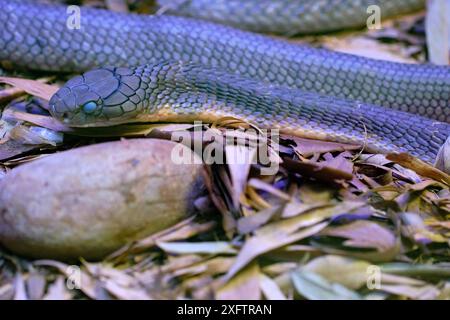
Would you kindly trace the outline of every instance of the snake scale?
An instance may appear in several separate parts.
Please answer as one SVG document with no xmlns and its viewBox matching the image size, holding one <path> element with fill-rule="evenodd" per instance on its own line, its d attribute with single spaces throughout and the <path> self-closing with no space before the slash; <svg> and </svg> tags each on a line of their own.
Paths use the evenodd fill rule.
<svg viewBox="0 0 450 320">
<path fill-rule="evenodd" d="M 379 7 L 382 20 L 400 15 L 414 12 L 425 7 L 426 0 L 288 0 L 278 1 L 270 0 L 158 0 L 163 12 L 216 22 L 255 32 L 289 35 L 322 33 L 326 32 L 366 26 L 369 15 L 377 12 L 375 6 Z"/>
<path fill-rule="evenodd" d="M 370 59 L 308 47 L 208 22 L 168 15 L 148 16 L 115 13 L 103 10 L 81 8 L 80 29 L 68 29 L 66 7 L 25 2 L 0 0 L 0 59 L 18 66 L 37 70 L 85 73 L 70 80 L 50 101 L 51 113 L 73 126 L 102 126 L 120 123 L 142 121 L 169 121 L 182 122 L 196 120 L 211 122 L 223 116 L 233 116 L 251 122 L 262 128 L 277 127 L 286 132 L 306 137 L 366 144 L 368 149 L 381 152 L 406 151 L 431 163 L 450 132 L 450 71 L 448 67 L 401 64 Z M 412 0 L 394 0 L 404 4 Z M 90 70 L 100 66 L 116 66 Z"/>
</svg>

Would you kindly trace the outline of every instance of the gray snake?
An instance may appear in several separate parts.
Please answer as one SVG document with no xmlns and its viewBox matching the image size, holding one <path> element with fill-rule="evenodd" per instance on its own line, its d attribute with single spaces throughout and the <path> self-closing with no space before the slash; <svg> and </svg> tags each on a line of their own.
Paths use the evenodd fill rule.
<svg viewBox="0 0 450 320">
<path fill-rule="evenodd" d="M 0 21 L 4 25 L 0 30 L 0 59 L 22 67 L 38 70 L 69 72 L 83 72 L 99 66 L 112 65 L 116 68 L 103 68 L 72 79 L 55 95 L 50 103 L 53 115 L 74 126 L 103 125 L 137 121 L 184 121 L 199 119 L 207 121 L 220 116 L 234 116 L 263 127 L 278 127 L 292 134 L 347 142 L 366 143 L 369 149 L 385 152 L 394 151 L 405 151 L 431 162 L 450 133 L 450 98 L 450 69 L 446 67 L 401 64 L 370 59 L 308 47 L 207 22 L 172 16 L 146 16 L 114 13 L 102 10 L 82 8 L 81 13 L 81 29 L 68 29 L 66 7 L 51 6 L 1 0 Z"/>
<path fill-rule="evenodd" d="M 173 14 L 211 21 L 232 26 L 239 28 L 256 32 L 289 35 L 321 33 L 338 30 L 363 27 L 373 22 L 369 17 L 378 9 L 382 20 L 400 15 L 414 12 L 425 7 L 426 0 L 287 0 L 279 1 L 269 0 L 157 0 L 165 13 Z"/>
</svg>

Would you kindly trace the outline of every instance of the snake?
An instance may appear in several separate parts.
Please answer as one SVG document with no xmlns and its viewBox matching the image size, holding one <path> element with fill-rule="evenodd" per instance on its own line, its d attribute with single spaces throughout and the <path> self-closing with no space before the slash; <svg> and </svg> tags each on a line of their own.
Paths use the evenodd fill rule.
<svg viewBox="0 0 450 320">
<path fill-rule="evenodd" d="M 375 22 L 369 18 L 374 14 L 381 14 L 381 20 L 415 12 L 424 8 L 427 0 L 297 0 L 286 0 L 280 1 L 264 0 L 158 0 L 162 12 L 177 15 L 210 21 L 256 32 L 278 34 L 286 36 L 305 34 L 317 34 L 353 28 L 359 28 Z"/>
<path fill-rule="evenodd" d="M 163 14 L 152 16 L 116 13 L 105 10 L 81 7 L 78 23 L 65 6 L 0 0 L 0 20 L 4 26 L 0 30 L 0 61 L 27 69 L 81 74 L 68 81 L 51 99 L 49 105 L 51 114 L 70 126 L 79 127 L 107 126 L 133 122 L 188 122 L 199 120 L 210 123 L 227 116 L 238 118 L 262 128 L 278 128 L 283 132 L 302 137 L 361 144 L 368 150 L 380 152 L 407 152 L 427 162 L 433 161 L 450 133 L 450 68 L 441 66 L 404 64 L 366 58 L 314 48 L 255 33 L 196 19 Z"/>
</svg>

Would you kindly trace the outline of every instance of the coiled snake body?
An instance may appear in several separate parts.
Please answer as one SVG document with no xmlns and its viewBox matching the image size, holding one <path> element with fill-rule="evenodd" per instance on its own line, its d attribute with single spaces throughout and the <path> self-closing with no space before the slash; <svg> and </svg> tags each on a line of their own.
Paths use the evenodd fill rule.
<svg viewBox="0 0 450 320">
<path fill-rule="evenodd" d="M 68 16 L 65 7 L 0 0 L 0 20 L 3 26 L 0 30 L 0 60 L 33 69 L 53 71 L 82 72 L 100 66 L 112 65 L 117 67 L 91 71 L 68 82 L 51 100 L 52 114 L 74 126 L 103 125 L 137 121 L 190 121 L 194 119 L 212 121 L 218 117 L 230 115 L 252 122 L 261 127 L 278 127 L 288 132 L 308 137 L 367 144 L 368 148 L 379 151 L 407 151 L 427 161 L 432 161 L 450 132 L 450 105 L 450 69 L 446 67 L 401 64 L 375 60 L 301 46 L 272 38 L 206 22 L 171 16 L 146 16 L 119 14 L 101 10 L 82 8 L 80 28 L 70 29 L 67 25 Z"/>
<path fill-rule="evenodd" d="M 162 6 L 162 10 L 168 13 L 206 20 L 228 25 L 247 30 L 264 33 L 274 33 L 284 35 L 309 34 L 326 32 L 351 28 L 357 28 L 367 25 L 370 14 L 379 13 L 385 19 L 399 15 L 413 12 L 424 8 L 426 0 L 285 0 L 279 1 L 267 0 L 159 0 L 157 2 Z"/>
</svg>

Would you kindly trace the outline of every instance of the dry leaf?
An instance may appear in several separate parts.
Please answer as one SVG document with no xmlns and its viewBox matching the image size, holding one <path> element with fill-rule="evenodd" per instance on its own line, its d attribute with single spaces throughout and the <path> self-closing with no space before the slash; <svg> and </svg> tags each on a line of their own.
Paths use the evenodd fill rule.
<svg viewBox="0 0 450 320">
<path fill-rule="evenodd" d="M 292 199 L 289 195 L 273 186 L 259 179 L 253 178 L 248 181 L 247 185 L 259 190 L 265 191 L 266 192 L 281 199 L 286 201 L 290 201 Z"/>
<path fill-rule="evenodd" d="M 321 232 L 321 235 L 324 235 L 348 239 L 344 241 L 343 245 L 354 248 L 369 249 L 373 249 L 377 251 L 377 254 L 373 254 L 367 253 L 367 257 L 373 259 L 386 261 L 392 259 L 397 253 L 399 249 L 397 240 L 394 234 L 386 228 L 382 227 L 378 224 L 370 221 L 361 220 L 337 227 L 330 227 Z M 354 255 L 362 256 L 366 255 L 362 252 Z"/>
<path fill-rule="evenodd" d="M 73 132 L 74 130 L 52 117 L 28 113 L 12 109 L 14 108 L 9 108 L 4 111 L 3 116 L 20 121 L 24 121 L 35 124 L 42 127 L 58 132 Z"/>
<path fill-rule="evenodd" d="M 72 296 L 68 290 L 66 284 L 66 282 L 62 276 L 58 276 L 55 282 L 49 285 L 48 291 L 46 295 L 45 295 L 43 299 L 46 300 L 68 300 L 72 298 Z"/>
<path fill-rule="evenodd" d="M 32 80 L 26 79 L 7 77 L 0 77 L 0 82 L 8 84 L 21 89 L 26 92 L 30 94 L 43 99 L 49 101 L 50 99 L 56 92 L 59 88 L 58 86 L 45 84 L 49 79 Z"/>
<path fill-rule="evenodd" d="M 407 297 L 412 299 L 421 300 L 429 300 L 436 299 L 440 293 L 438 289 L 431 285 L 418 287 L 413 286 L 401 285 L 385 285 L 383 284 L 380 289 L 381 290 L 393 294 Z"/>
<path fill-rule="evenodd" d="M 281 290 L 276 282 L 269 277 L 263 274 L 260 274 L 260 287 L 263 294 L 267 300 L 285 300 L 287 299 L 284 294 Z"/>
<path fill-rule="evenodd" d="M 256 263 L 252 263 L 238 273 L 221 288 L 217 292 L 216 299 L 223 300 L 256 300 L 260 299 L 261 294 L 259 285 L 260 273 L 259 267 Z"/>
<path fill-rule="evenodd" d="M 14 300 L 27 300 L 29 299 L 26 291 L 25 282 L 23 275 L 19 273 L 17 273 L 14 282 L 15 293 L 14 296 Z"/>
<path fill-rule="evenodd" d="M 27 291 L 30 299 L 33 300 L 37 300 L 42 298 L 44 294 L 46 283 L 45 275 L 44 277 L 43 275 L 36 272 L 31 272 L 28 277 L 26 283 Z"/>
<path fill-rule="evenodd" d="M 387 159 L 395 162 L 418 173 L 418 174 L 444 183 L 450 186 L 450 177 L 449 175 L 414 157 L 410 155 L 405 153 L 399 154 L 388 154 Z"/>
<path fill-rule="evenodd" d="M 14 297 L 15 292 L 14 285 L 11 283 L 5 283 L 7 284 L 3 284 L 0 288 L 0 300 L 12 300 Z"/>
<path fill-rule="evenodd" d="M 311 300 L 360 300 L 361 298 L 356 292 L 351 290 L 340 284 L 330 282 L 319 275 L 308 271 L 299 271 L 292 273 L 292 280 L 295 288 L 301 295 Z"/>
<path fill-rule="evenodd" d="M 305 157 L 309 157 L 317 153 L 323 154 L 322 153 L 334 152 L 338 151 L 340 152 L 352 150 L 357 150 L 362 147 L 358 145 L 353 145 L 333 142 L 317 140 L 306 139 L 292 136 L 282 136 L 283 139 L 293 140 L 296 145 L 294 148 L 298 153 Z"/>
<path fill-rule="evenodd" d="M 408 57 L 402 53 L 400 45 L 388 45 L 384 44 L 379 41 L 365 37 L 352 36 L 352 37 L 341 38 L 331 37 L 327 37 L 324 43 L 325 47 L 335 51 L 338 51 L 346 53 L 353 54 L 370 58 L 405 63 L 417 63 L 416 60 Z"/>
<path fill-rule="evenodd" d="M 233 186 L 231 195 L 232 194 L 234 206 L 236 209 L 239 205 L 239 200 L 245 188 L 247 182 L 247 178 L 250 171 L 250 167 L 255 156 L 257 150 L 254 148 L 249 148 L 245 146 L 235 145 L 225 145 L 225 151 L 227 162 L 228 167 L 230 172 L 232 184 Z"/>
<path fill-rule="evenodd" d="M 176 254 L 234 254 L 238 252 L 227 242 L 171 242 L 163 242 L 157 241 L 157 245 L 163 250 L 169 253 Z"/>
<path fill-rule="evenodd" d="M 302 175 L 316 179 L 323 182 L 335 182 L 339 180 L 352 180 L 353 176 L 347 172 L 336 169 L 317 162 L 302 162 L 294 160 L 284 157 L 283 160 L 282 166 L 291 172 L 298 173 Z"/>
<path fill-rule="evenodd" d="M 198 224 L 194 222 L 196 216 L 192 216 L 167 229 L 139 240 L 118 250 L 110 255 L 107 259 L 108 260 L 118 259 L 126 254 L 135 253 L 145 250 L 147 250 L 156 245 L 158 241 L 165 242 L 187 239 L 197 234 L 211 229 L 215 226 L 215 222 L 209 222 L 202 224 Z"/>
<path fill-rule="evenodd" d="M 275 216 L 281 214 L 282 207 L 278 206 L 273 206 L 273 207 L 261 210 L 254 214 L 247 217 L 244 217 L 238 220 L 237 224 L 238 232 L 241 234 L 246 234 L 256 230 L 260 227 L 268 222 Z"/>
<path fill-rule="evenodd" d="M 311 261 L 300 269 L 310 272 L 313 272 L 321 276 L 331 282 L 338 283 L 350 289 L 358 289 L 367 283 L 368 273 L 368 268 L 372 265 L 368 262 L 339 256 L 329 255 L 319 257 Z"/>
<path fill-rule="evenodd" d="M 76 280 L 73 284 L 75 286 L 89 297 L 92 299 L 96 299 L 100 293 L 103 289 L 101 289 L 97 280 L 93 278 L 90 274 L 77 267 L 75 269 L 74 267 L 61 262 L 50 260 L 38 260 L 34 262 L 34 266 L 48 266 L 56 268 L 59 272 L 67 277 L 73 276 L 74 271 L 77 275 Z"/>
<path fill-rule="evenodd" d="M 106 7 L 110 10 L 118 12 L 127 13 L 129 12 L 128 7 L 126 0 L 105 0 Z"/>
<path fill-rule="evenodd" d="M 263 231 L 247 240 L 243 247 L 239 253 L 235 263 L 230 269 L 226 276 L 226 280 L 230 279 L 239 271 L 254 259 L 260 255 L 267 252 L 300 240 L 307 237 L 314 235 L 327 226 L 328 223 L 324 222 L 297 231 L 297 228 L 289 228 L 281 229 L 279 225 L 275 223 L 265 226 Z"/>
</svg>

